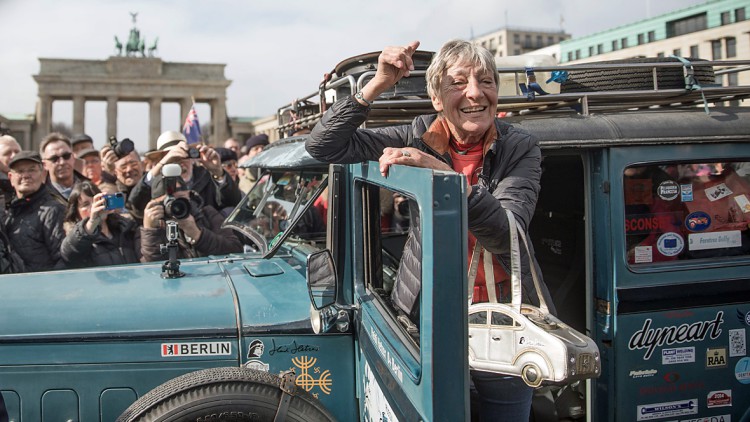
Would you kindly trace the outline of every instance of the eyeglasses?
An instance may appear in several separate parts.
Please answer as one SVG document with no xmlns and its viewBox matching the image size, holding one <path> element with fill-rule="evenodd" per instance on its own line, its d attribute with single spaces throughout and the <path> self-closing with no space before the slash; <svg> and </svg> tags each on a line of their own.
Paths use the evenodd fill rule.
<svg viewBox="0 0 750 422">
<path fill-rule="evenodd" d="M 222 167 L 227 168 L 236 168 L 237 166 L 237 165 L 236 161 L 232 161 L 234 160 L 222 163 Z"/>
<path fill-rule="evenodd" d="M 60 155 L 54 155 L 47 158 L 44 159 L 46 160 L 55 163 L 61 158 L 66 161 L 70 159 L 72 155 L 72 153 L 70 152 L 66 152 Z"/>
</svg>

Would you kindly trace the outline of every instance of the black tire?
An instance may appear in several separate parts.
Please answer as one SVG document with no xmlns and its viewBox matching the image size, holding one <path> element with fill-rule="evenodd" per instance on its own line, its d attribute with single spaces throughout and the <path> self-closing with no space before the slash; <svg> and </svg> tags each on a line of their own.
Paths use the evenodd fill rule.
<svg viewBox="0 0 750 422">
<path fill-rule="evenodd" d="M 171 380 L 155 388 L 136 401 L 118 418 L 116 422 L 155 421 L 171 422 L 184 421 L 273 421 L 282 396 L 279 377 L 265 372 L 244 368 L 225 367 L 208 369 L 189 373 Z M 286 417 L 286 421 L 331 421 L 335 420 L 319 401 L 302 389 L 295 387 Z"/>
<path fill-rule="evenodd" d="M 653 90 L 653 78 L 652 69 L 647 67 L 619 68 L 592 70 L 569 70 L 569 79 L 561 84 L 561 93 L 572 93 L 602 91 L 635 90 Z M 663 67 L 657 69 L 657 80 L 659 89 L 684 89 L 686 85 L 682 67 Z M 713 67 L 708 65 L 700 65 L 703 59 L 686 58 L 693 64 L 694 74 L 698 84 L 705 86 L 716 83 Z M 641 58 L 595 62 L 599 64 L 657 63 L 676 62 L 680 61 L 675 58 L 659 57 L 655 58 Z"/>
</svg>

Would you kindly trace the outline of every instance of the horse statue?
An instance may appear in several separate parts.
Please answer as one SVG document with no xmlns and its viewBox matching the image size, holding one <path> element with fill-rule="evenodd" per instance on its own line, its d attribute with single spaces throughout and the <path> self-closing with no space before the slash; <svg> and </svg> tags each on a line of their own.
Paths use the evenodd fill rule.
<svg viewBox="0 0 750 422">
<path fill-rule="evenodd" d="M 134 56 L 139 50 L 140 35 L 138 30 L 136 28 L 132 28 L 130 32 L 128 41 L 126 45 L 126 53 L 128 57 Z"/>
<path fill-rule="evenodd" d="M 122 50 L 123 46 L 116 35 L 114 36 L 115 44 L 115 48 L 117 51 L 117 55 L 120 56 L 122 55 Z"/>
<path fill-rule="evenodd" d="M 158 37 L 156 37 L 156 38 L 152 44 L 148 49 L 148 56 L 150 57 L 154 57 L 154 53 L 157 49 L 158 41 Z"/>
<path fill-rule="evenodd" d="M 145 37 L 141 38 L 140 39 L 138 45 L 138 52 L 140 52 L 141 56 L 142 57 L 146 57 L 145 48 Z"/>
</svg>

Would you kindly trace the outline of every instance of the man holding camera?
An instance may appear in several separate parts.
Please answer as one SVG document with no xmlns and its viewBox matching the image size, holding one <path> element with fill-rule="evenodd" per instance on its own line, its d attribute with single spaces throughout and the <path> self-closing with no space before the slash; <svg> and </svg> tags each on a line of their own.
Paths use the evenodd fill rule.
<svg viewBox="0 0 750 422">
<path fill-rule="evenodd" d="M 116 179 L 115 183 L 118 191 L 123 193 L 127 199 L 132 190 L 140 181 L 143 175 L 143 166 L 141 162 L 140 157 L 131 140 L 127 138 L 120 141 L 111 136 L 109 145 L 102 148 L 101 155 L 107 169 L 115 175 Z M 143 208 L 136 207 L 128 200 L 125 207 L 133 218 L 141 225 L 143 218 Z"/>
<path fill-rule="evenodd" d="M 166 220 L 173 220 L 178 224 L 179 232 L 176 236 L 178 247 L 177 258 L 188 258 L 242 252 L 244 246 L 231 229 L 221 228 L 224 218 L 212 205 L 204 204 L 200 196 L 187 188 L 181 175 L 185 170 L 177 164 L 166 164 L 162 175 L 157 175 L 153 180 L 151 191 L 152 200 L 145 206 L 143 226 L 141 230 L 141 250 L 144 261 L 158 261 L 164 258 L 160 245 L 164 243 L 167 238 L 165 227 Z"/>
<path fill-rule="evenodd" d="M 187 189 L 193 191 L 199 195 L 205 205 L 209 205 L 218 210 L 227 207 L 232 207 L 238 204 L 242 198 L 242 194 L 237 185 L 227 174 L 222 167 L 220 157 L 217 152 L 208 146 L 193 147 L 188 145 L 184 135 L 175 131 L 166 131 L 160 135 L 157 141 L 157 150 L 152 153 L 155 164 L 134 187 L 129 196 L 129 201 L 138 209 L 143 209 L 152 197 L 151 190 L 153 180 L 161 173 L 163 167 L 168 164 L 179 164 L 181 171 L 181 178 Z"/>
</svg>

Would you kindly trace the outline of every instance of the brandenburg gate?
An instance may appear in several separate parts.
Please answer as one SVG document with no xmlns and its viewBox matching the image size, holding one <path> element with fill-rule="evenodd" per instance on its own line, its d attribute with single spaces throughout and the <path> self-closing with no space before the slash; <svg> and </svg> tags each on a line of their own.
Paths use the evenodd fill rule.
<svg viewBox="0 0 750 422">
<path fill-rule="evenodd" d="M 118 101 L 145 102 L 149 103 L 149 146 L 154 149 L 156 140 L 161 132 L 161 105 L 165 102 L 176 102 L 180 104 L 180 128 L 192 104 L 192 97 L 197 102 L 209 103 L 211 110 L 211 124 L 213 131 L 208 143 L 219 144 L 226 138 L 227 130 L 226 90 L 231 82 L 224 77 L 225 64 L 207 64 L 163 62 L 160 58 L 144 57 L 121 57 L 111 56 L 106 61 L 40 58 L 40 71 L 34 78 L 38 85 L 39 102 L 37 134 L 33 139 L 39 139 L 51 131 L 52 119 L 52 103 L 56 100 L 73 100 L 73 133 L 84 133 L 85 101 L 106 101 L 106 136 L 117 135 Z"/>
<path fill-rule="evenodd" d="M 164 61 L 152 55 L 157 46 L 158 36 L 146 53 L 145 40 L 135 26 L 137 13 L 131 13 L 133 25 L 125 47 L 115 35 L 115 46 L 118 50 L 118 56 L 111 56 L 106 60 L 87 60 L 40 58 L 40 71 L 34 78 L 38 85 L 38 97 L 37 124 L 33 138 L 37 141 L 50 132 L 53 120 L 52 105 L 55 100 L 72 100 L 73 108 L 72 133 L 85 133 L 85 101 L 106 101 L 106 137 L 117 135 L 118 102 L 145 102 L 149 104 L 149 148 L 155 148 L 156 140 L 161 132 L 161 105 L 166 102 L 179 102 L 181 121 L 174 127 L 181 128 L 193 102 L 209 104 L 211 111 L 210 119 L 212 132 L 207 142 L 218 146 L 227 136 L 228 128 L 226 104 L 226 91 L 231 82 L 224 75 L 225 64 L 182 63 Z"/>
</svg>

